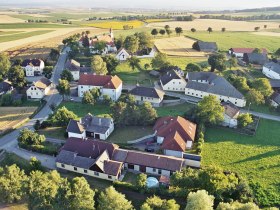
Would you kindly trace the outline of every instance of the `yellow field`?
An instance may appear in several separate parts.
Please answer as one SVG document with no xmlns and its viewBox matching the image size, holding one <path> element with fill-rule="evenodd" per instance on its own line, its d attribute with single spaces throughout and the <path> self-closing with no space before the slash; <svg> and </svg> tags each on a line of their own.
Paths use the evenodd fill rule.
<svg viewBox="0 0 280 210">
<path fill-rule="evenodd" d="M 175 37 L 169 38 L 157 39 L 155 42 L 155 44 L 157 48 L 160 52 L 165 53 L 168 55 L 175 56 L 195 57 L 204 57 L 207 55 L 203 52 L 200 52 L 193 49 L 192 50 L 192 46 L 195 41 L 192 39 L 182 36 L 180 37 Z"/>
<path fill-rule="evenodd" d="M 0 23 L 22 23 L 26 22 L 22 19 L 12 17 L 8 15 L 2 14 L 0 14 Z"/>
<path fill-rule="evenodd" d="M 38 107 L 0 107 L 0 134 L 6 130 L 15 128 L 18 125 L 23 121 L 29 117 L 37 108 Z"/>
<path fill-rule="evenodd" d="M 259 27 L 263 30 L 264 25 L 267 25 L 267 29 L 274 29 L 279 28 L 279 23 L 275 22 L 257 22 L 235 21 L 221 20 L 209 19 L 196 19 L 193 21 L 176 21 L 164 22 L 152 23 L 148 24 L 148 27 L 155 28 L 162 28 L 166 25 L 168 25 L 172 28 L 178 27 L 182 27 L 184 29 L 182 30 L 190 31 L 191 28 L 195 28 L 197 30 L 202 31 L 206 31 L 210 26 L 215 31 L 221 31 L 222 28 L 225 27 L 227 31 L 254 31 L 254 27 Z"/>
<path fill-rule="evenodd" d="M 118 30 L 122 30 L 124 26 L 129 25 L 127 26 L 132 26 L 134 28 L 138 28 L 143 26 L 144 24 L 144 22 L 136 20 L 132 20 L 134 21 L 109 21 L 99 22 L 87 24 L 84 26 L 88 26 L 93 27 L 106 29 L 110 28 Z"/>
<path fill-rule="evenodd" d="M 173 21 L 170 19 L 148 19 L 144 21 L 147 23 L 153 23 L 162 22 Z"/>
</svg>

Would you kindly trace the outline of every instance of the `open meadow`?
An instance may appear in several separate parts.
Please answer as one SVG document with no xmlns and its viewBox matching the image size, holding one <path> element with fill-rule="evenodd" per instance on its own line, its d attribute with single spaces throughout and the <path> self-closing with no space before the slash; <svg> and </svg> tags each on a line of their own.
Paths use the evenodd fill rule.
<svg viewBox="0 0 280 210">
<path fill-rule="evenodd" d="M 256 27 L 260 27 L 261 29 L 266 25 L 267 25 L 267 29 L 275 29 L 279 28 L 279 22 L 258 22 L 236 21 L 222 20 L 212 19 L 196 19 L 193 21 L 179 21 L 163 22 L 151 23 L 147 25 L 147 27 L 156 28 L 162 28 L 166 25 L 168 25 L 173 29 L 176 27 L 182 27 L 184 31 L 185 30 L 190 31 L 192 27 L 193 28 L 194 28 L 198 31 L 205 31 L 210 27 L 215 31 L 221 31 L 222 28 L 225 27 L 227 31 L 254 31 L 255 26 Z"/>
<path fill-rule="evenodd" d="M 23 121 L 33 114 L 33 112 L 38 108 L 36 107 L 0 107 L 0 134 L 5 131 L 11 129 L 13 129 Z"/>
</svg>

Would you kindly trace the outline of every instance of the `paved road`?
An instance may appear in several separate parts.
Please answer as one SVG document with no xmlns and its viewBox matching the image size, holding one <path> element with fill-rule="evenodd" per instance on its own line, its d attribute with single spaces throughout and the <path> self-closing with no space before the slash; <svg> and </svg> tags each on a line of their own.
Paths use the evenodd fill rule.
<svg viewBox="0 0 280 210">
<path fill-rule="evenodd" d="M 61 72 L 63 71 L 65 62 L 67 58 L 67 51 L 69 51 L 69 48 L 65 48 L 61 54 L 59 58 L 56 66 L 55 66 L 53 75 L 51 79 L 52 83 L 53 81 L 54 86 L 51 91 L 50 95 L 46 96 L 46 98 L 47 104 L 30 120 L 27 123 L 16 130 L 0 138 L 0 149 L 4 149 L 8 151 L 13 152 L 23 158 L 28 160 L 33 156 L 37 157 L 37 159 L 41 160 L 45 160 L 41 163 L 43 164 L 47 163 L 46 166 L 52 166 L 50 165 L 54 163 L 49 164 L 45 161 L 46 157 L 50 157 L 50 160 L 53 159 L 51 156 L 41 155 L 42 154 L 33 153 L 23 150 L 19 149 L 17 145 L 17 138 L 19 134 L 20 130 L 24 129 L 25 128 L 33 129 L 33 126 L 37 120 L 38 120 L 42 121 L 46 119 L 51 112 L 52 112 L 49 106 L 52 104 L 58 105 L 62 102 L 62 97 L 60 96 L 55 88 L 55 87 L 58 83 L 60 76 Z"/>
<path fill-rule="evenodd" d="M 279 121 L 280 123 L 280 116 L 273 115 L 262 113 L 251 111 L 249 111 L 250 114 L 257 116 L 261 118 L 275 121 Z M 248 111 L 249 110 L 241 109 L 241 113 L 248 113 Z"/>
</svg>

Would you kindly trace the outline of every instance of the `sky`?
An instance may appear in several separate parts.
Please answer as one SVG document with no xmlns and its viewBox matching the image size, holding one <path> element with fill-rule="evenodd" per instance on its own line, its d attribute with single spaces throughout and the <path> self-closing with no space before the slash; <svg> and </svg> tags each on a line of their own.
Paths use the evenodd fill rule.
<svg viewBox="0 0 280 210">
<path fill-rule="evenodd" d="M 280 0 L 77 0 L 15 0 L 0 0 L 0 5 L 8 5 L 29 6 L 52 6 L 57 5 L 63 7 L 67 6 L 70 7 L 99 7 L 111 9 L 120 8 L 128 8 L 163 9 L 167 9 L 174 10 L 172 9 L 189 10 L 220 10 L 229 9 L 233 10 L 235 9 L 256 8 L 267 7 L 280 6 Z"/>
</svg>

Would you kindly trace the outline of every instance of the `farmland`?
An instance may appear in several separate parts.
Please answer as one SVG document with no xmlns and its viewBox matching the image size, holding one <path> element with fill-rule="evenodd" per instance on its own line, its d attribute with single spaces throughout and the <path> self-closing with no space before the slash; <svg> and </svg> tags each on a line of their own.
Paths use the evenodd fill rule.
<svg viewBox="0 0 280 210">
<path fill-rule="evenodd" d="M 274 52 L 278 48 L 280 44 L 280 40 L 279 37 L 267 36 L 262 36 L 246 32 L 214 32 L 210 34 L 206 32 L 197 32 L 195 33 L 189 33 L 188 36 L 192 38 L 198 39 L 204 41 L 217 42 L 218 46 L 221 51 L 226 51 L 231 48 L 234 47 L 238 47 L 259 48 L 267 48 L 270 52 Z"/>
<path fill-rule="evenodd" d="M 104 21 L 98 22 L 87 24 L 84 25 L 87 26 L 99 28 L 103 28 L 103 29 L 107 28 L 118 29 L 122 30 L 125 25 L 126 27 L 126 25 L 130 27 L 137 28 L 142 27 L 144 24 L 144 22 L 136 20 L 132 20 L 134 21 Z"/>
<path fill-rule="evenodd" d="M 278 189 L 278 194 L 280 194 L 279 188 L 280 180 L 279 181 L 280 173 L 280 153 L 279 130 L 280 123 L 278 122 L 261 119 L 256 135 L 252 137 L 235 133 L 231 130 L 218 128 L 208 128 L 205 137 L 206 141 L 202 153 L 202 161 L 203 166 L 211 165 L 211 164 L 220 166 L 227 170 L 231 170 L 237 172 L 245 178 L 250 181 L 258 182 L 266 188 L 271 188 Z"/>
<path fill-rule="evenodd" d="M 0 133 L 1 133 L 9 129 L 12 129 L 22 122 L 24 120 L 28 118 L 37 108 L 38 107 L 0 107 Z"/>
<path fill-rule="evenodd" d="M 267 25 L 267 29 L 275 29 L 279 28 L 279 23 L 275 22 L 257 22 L 235 21 L 222 20 L 212 19 L 196 19 L 193 21 L 183 21 L 177 22 L 179 21 L 164 22 L 152 23 L 148 24 L 148 27 L 155 28 L 162 28 L 166 25 L 168 25 L 172 28 L 174 29 L 176 27 L 182 27 L 184 31 L 185 30 L 190 31 L 192 27 L 193 28 L 194 28 L 198 31 L 206 31 L 210 26 L 215 31 L 221 31 L 222 28 L 225 27 L 227 31 L 254 31 L 254 28 L 257 27 L 263 28 L 264 25 Z"/>
<path fill-rule="evenodd" d="M 45 34 L 53 31 L 51 30 L 37 30 L 39 31 L 28 32 L 22 33 L 12 34 L 5 36 L 0 36 L 0 43 L 3 42 L 14 41 L 20 39 L 22 39 L 35 36 Z"/>
</svg>

